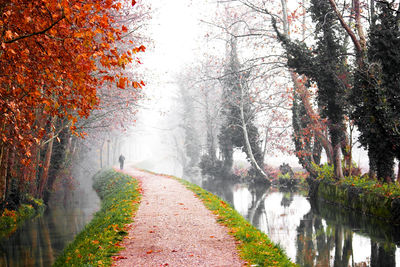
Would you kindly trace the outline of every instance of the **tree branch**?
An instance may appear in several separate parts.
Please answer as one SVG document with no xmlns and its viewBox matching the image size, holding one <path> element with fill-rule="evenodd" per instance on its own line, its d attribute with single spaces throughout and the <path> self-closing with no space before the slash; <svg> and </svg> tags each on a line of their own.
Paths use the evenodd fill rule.
<svg viewBox="0 0 400 267">
<path fill-rule="evenodd" d="M 22 39 L 28 38 L 33 36 L 43 34 L 50 30 L 52 28 L 62 20 L 65 18 L 65 15 L 62 15 L 59 19 L 54 22 L 48 27 L 41 31 L 32 33 L 26 35 L 20 36 L 16 38 L 6 41 L 3 42 L 5 43 L 12 43 L 18 41 Z"/>
<path fill-rule="evenodd" d="M 362 54 L 362 47 L 359 40 L 357 38 L 355 34 L 350 28 L 344 20 L 343 16 L 340 13 L 334 0 L 329 0 L 329 2 L 331 6 L 336 14 L 342 26 L 348 34 L 352 40 L 357 52 L 361 54 Z"/>
</svg>

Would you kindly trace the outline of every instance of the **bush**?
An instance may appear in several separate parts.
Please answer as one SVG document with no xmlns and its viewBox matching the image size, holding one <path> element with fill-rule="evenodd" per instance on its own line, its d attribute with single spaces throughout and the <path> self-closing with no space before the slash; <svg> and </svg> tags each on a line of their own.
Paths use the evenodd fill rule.
<svg viewBox="0 0 400 267">
<path fill-rule="evenodd" d="M 207 154 L 203 154 L 205 155 L 202 155 L 199 166 L 203 175 L 207 175 L 216 176 L 221 175 L 223 171 L 223 167 L 222 161 L 216 159 L 214 160 Z"/>
</svg>

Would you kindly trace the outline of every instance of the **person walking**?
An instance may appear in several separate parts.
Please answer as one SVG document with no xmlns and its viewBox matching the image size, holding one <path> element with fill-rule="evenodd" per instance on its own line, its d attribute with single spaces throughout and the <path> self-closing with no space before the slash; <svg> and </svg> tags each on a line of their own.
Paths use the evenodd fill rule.
<svg viewBox="0 0 400 267">
<path fill-rule="evenodd" d="M 123 170 L 124 163 L 125 157 L 121 154 L 119 157 L 120 169 Z"/>
</svg>

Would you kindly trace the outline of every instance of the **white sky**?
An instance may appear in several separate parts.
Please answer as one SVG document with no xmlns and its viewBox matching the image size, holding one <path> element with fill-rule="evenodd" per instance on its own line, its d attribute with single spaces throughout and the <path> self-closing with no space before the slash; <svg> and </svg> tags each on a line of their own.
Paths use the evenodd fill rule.
<svg viewBox="0 0 400 267">
<path fill-rule="evenodd" d="M 155 171 L 181 176 L 181 166 L 177 166 L 176 160 L 176 151 L 171 147 L 175 145 L 169 142 L 172 128 L 167 123 L 166 119 L 170 112 L 170 108 L 178 88 L 174 82 L 176 76 L 184 66 L 194 61 L 199 52 L 198 48 L 201 35 L 200 12 L 207 2 L 201 1 L 194 3 L 190 0 L 183 0 L 163 1 L 159 0 L 151 2 L 153 12 L 148 32 L 154 43 L 153 47 L 148 47 L 141 61 L 146 69 L 145 77 L 146 83 L 145 92 L 149 99 L 145 104 L 146 108 L 140 111 L 136 126 L 125 147 L 127 159 L 136 163 L 140 162 L 146 168 Z"/>
</svg>

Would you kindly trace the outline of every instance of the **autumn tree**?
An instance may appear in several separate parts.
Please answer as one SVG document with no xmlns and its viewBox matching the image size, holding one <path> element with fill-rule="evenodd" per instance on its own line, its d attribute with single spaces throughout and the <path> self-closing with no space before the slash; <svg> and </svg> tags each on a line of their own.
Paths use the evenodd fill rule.
<svg viewBox="0 0 400 267">
<path fill-rule="evenodd" d="M 120 71 L 135 59 L 135 54 L 145 48 L 132 42 L 128 51 L 118 51 L 116 45 L 128 31 L 128 27 L 116 25 L 115 15 L 122 9 L 122 2 L 116 1 L 85 2 L 77 1 L 56 1 L 52 0 L 34 1 L 12 0 L 0 3 L 0 27 L 2 33 L 0 37 L 0 66 L 2 74 L 0 78 L 0 110 L 3 115 L 0 119 L 0 164 L 1 168 L 0 181 L 1 188 L 0 201 L 4 204 L 10 191 L 9 181 L 17 181 L 21 194 L 25 190 L 37 196 L 42 197 L 47 180 L 54 143 L 62 129 L 69 129 L 74 135 L 84 135 L 76 130 L 79 118 L 86 118 L 99 103 L 98 88 L 112 83 L 122 89 L 139 83 L 132 81 Z M 20 195 L 14 201 L 19 202 L 24 196 Z M 135 5 L 134 0 L 129 5 Z"/>
<path fill-rule="evenodd" d="M 221 99 L 222 91 L 221 84 L 216 77 L 220 67 L 218 59 L 213 56 L 206 56 L 202 61 L 193 63 L 191 66 L 187 66 L 181 71 L 176 79 L 179 89 L 177 101 L 177 105 L 179 108 L 179 125 L 184 130 L 183 137 L 185 141 L 183 150 L 186 155 L 182 161 L 184 168 L 193 173 L 196 169 L 199 166 L 203 174 L 210 174 L 217 175 L 221 173 L 221 162 L 218 157 L 218 141 L 217 137 L 219 132 L 221 115 L 222 104 L 223 100 Z"/>
<path fill-rule="evenodd" d="M 310 50 L 304 43 L 290 41 L 286 36 L 281 34 L 274 23 L 275 29 L 280 40 L 284 45 L 287 55 L 287 63 L 289 68 L 293 68 L 298 73 L 304 75 L 309 78 L 311 83 L 316 83 L 318 90 L 317 100 L 321 111 L 321 117 L 328 119 L 328 128 L 332 150 L 332 155 L 335 177 L 342 178 L 343 176 L 341 160 L 341 149 L 346 140 L 345 136 L 346 130 L 344 123 L 344 117 L 346 110 L 346 102 L 344 97 L 349 86 L 348 81 L 349 72 L 346 65 L 346 58 L 345 47 L 343 47 L 343 32 L 335 16 L 331 11 L 331 7 L 328 3 L 321 1 L 311 1 L 310 11 L 312 15 L 312 19 L 316 23 L 315 34 L 316 46 Z"/>
<path fill-rule="evenodd" d="M 201 150 L 201 146 L 200 137 L 201 131 L 198 124 L 200 119 L 198 107 L 196 97 L 199 95 L 194 92 L 193 83 L 188 76 L 185 78 L 181 76 L 178 80 L 179 94 L 179 101 L 182 107 L 181 113 L 181 117 L 182 121 L 178 124 L 183 130 L 184 140 L 183 147 L 185 155 L 185 159 L 183 161 L 183 168 L 184 176 L 189 175 L 194 172 L 198 165 L 200 161 Z"/>
</svg>

